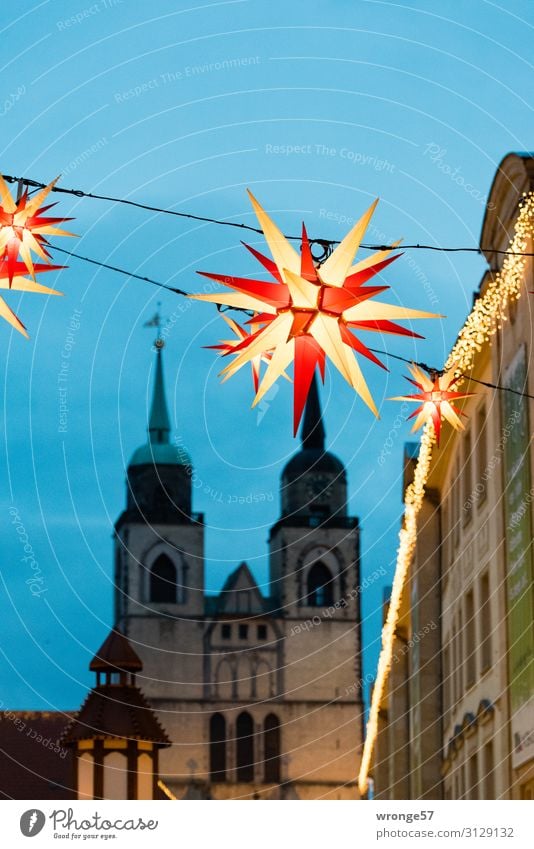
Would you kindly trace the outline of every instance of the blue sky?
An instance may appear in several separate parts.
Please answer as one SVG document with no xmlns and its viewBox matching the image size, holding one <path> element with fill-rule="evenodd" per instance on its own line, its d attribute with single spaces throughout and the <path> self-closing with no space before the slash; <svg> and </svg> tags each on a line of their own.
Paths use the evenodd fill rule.
<svg viewBox="0 0 534 849">
<path fill-rule="evenodd" d="M 249 187 L 286 231 L 297 232 L 304 218 L 310 235 L 340 238 L 376 195 L 381 199 L 369 236 L 379 241 L 397 238 L 440 245 L 476 245 L 495 167 L 508 151 L 532 149 L 534 124 L 527 94 L 532 91 L 532 5 L 526 0 L 507 2 L 382 2 L 371 0 L 293 3 L 255 0 L 207 3 L 52 0 L 36 3 L 26 1 L 0 9 L 2 42 L 0 172 L 47 181 L 62 172 L 62 185 L 199 214 L 255 224 L 244 190 Z M 222 322 L 212 306 L 186 302 L 151 286 L 72 260 L 70 269 L 45 278 L 66 294 L 61 298 L 7 296 L 30 330 L 30 342 L 1 324 L 4 415 L 0 458 L 2 526 L 0 652 L 0 701 L 11 708 L 77 707 L 90 680 L 87 664 L 112 622 L 112 527 L 123 506 L 125 468 L 134 449 L 144 441 L 153 365 L 153 332 L 143 328 L 161 299 L 163 316 L 172 317 L 165 356 L 168 397 L 176 427 L 192 457 L 200 482 L 193 507 L 206 513 L 207 587 L 217 589 L 231 567 L 246 559 L 266 592 L 268 528 L 279 515 L 279 475 L 297 445 L 291 435 L 291 387 L 283 385 L 268 400 L 262 418 L 249 409 L 252 388 L 245 370 L 221 388 L 213 355 L 201 347 L 218 339 Z M 350 509 L 362 523 L 363 577 L 382 566 L 392 575 L 401 509 L 402 447 L 410 428 L 398 420 L 399 407 L 384 400 L 403 389 L 403 366 L 390 360 L 390 374 L 363 365 L 382 415 L 377 422 L 342 380 L 330 372 L 322 395 L 329 446 L 349 467 Z M 256 271 L 236 232 L 91 200 L 60 197 L 61 214 L 74 215 L 78 240 L 62 246 L 193 292 L 200 285 L 195 269 L 248 275 Z M 445 321 L 419 323 L 425 341 L 373 340 L 379 347 L 441 365 L 470 306 L 485 265 L 477 255 L 411 251 L 388 271 L 389 297 L 410 306 L 445 313 Z M 371 673 L 378 653 L 382 585 L 377 582 L 364 594 L 365 665 Z M 24 527 L 47 592 L 32 595 L 29 568 L 16 530 Z M 60 432 L 58 378 L 66 359 L 66 432 Z M 249 494 L 265 494 L 265 502 L 246 503 Z"/>
</svg>

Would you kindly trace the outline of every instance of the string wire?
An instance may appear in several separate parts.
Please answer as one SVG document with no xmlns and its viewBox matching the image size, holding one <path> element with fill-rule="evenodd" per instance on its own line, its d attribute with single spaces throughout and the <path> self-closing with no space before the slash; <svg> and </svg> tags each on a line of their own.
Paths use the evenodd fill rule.
<svg viewBox="0 0 534 849">
<path fill-rule="evenodd" d="M 89 193 L 83 191 L 54 186 L 51 191 L 123 204 L 151 211 L 222 226 L 229 226 L 246 230 L 263 235 L 263 230 L 244 223 L 227 221 L 156 207 L 125 199 Z M 188 297 L 190 293 L 176 287 L 167 286 L 162 282 L 92 258 L 53 245 L 52 250 L 99 267 L 145 282 L 180 296 Z M 409 364 L 415 364 L 431 375 L 435 374 L 440 375 L 444 373 L 444 369 L 437 369 L 422 362 L 418 362 L 380 349 L 370 348 L 369 351 Z M 482 248 L 468 247 L 442 247 L 416 244 L 403 246 L 403 248 L 420 249 L 447 252 L 467 252 L 486 253 L 491 251 Z M 524 392 L 477 379 L 462 373 L 460 377 L 497 391 L 506 391 L 527 399 L 534 400 L 534 396 Z M 44 188 L 47 184 L 26 178 L 2 175 L 8 183 L 15 183 L 36 189 Z M 318 244 L 326 250 L 333 245 L 341 243 L 337 240 L 309 239 L 310 243 Z M 534 253 L 511 252 L 511 251 L 491 249 L 493 253 L 515 256 L 534 256 Z M 393 250 L 396 246 L 380 245 L 365 245 L 360 246 L 370 250 Z M 219 311 L 224 312 L 231 310 L 251 315 L 251 311 L 237 307 L 219 307 Z M 301 241 L 301 236 L 290 236 L 286 239 Z"/>
<path fill-rule="evenodd" d="M 149 211 L 220 226 L 232 227 L 262 235 L 263 231 L 259 228 L 248 224 L 189 213 L 155 206 L 123 198 L 87 192 L 80 189 L 75 189 L 53 186 L 52 192 L 72 195 L 79 198 L 87 198 L 121 204 Z M 511 256 L 534 256 L 534 252 L 513 252 L 508 250 L 470 246 L 458 247 L 438 246 L 417 243 L 398 246 L 405 250 L 424 250 L 448 253 L 466 252 L 480 255 L 488 253 Z M 28 178 L 4 175 L 4 180 L 10 183 L 18 183 L 35 189 L 44 188 L 48 184 Z M 326 251 L 333 246 L 340 244 L 340 240 L 317 238 L 309 238 L 310 244 L 318 245 Z M 381 244 L 369 244 L 361 243 L 360 248 L 367 250 L 377 251 L 388 250 L 394 250 L 396 246 Z M 286 239 L 293 241 L 301 241 L 301 235 L 285 235 Z"/>
</svg>

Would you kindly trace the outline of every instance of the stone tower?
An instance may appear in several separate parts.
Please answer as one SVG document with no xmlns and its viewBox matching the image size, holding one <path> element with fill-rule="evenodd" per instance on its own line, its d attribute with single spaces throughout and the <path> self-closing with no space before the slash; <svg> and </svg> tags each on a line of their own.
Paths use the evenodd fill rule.
<svg viewBox="0 0 534 849">
<path fill-rule="evenodd" d="M 192 513 L 191 484 L 192 464 L 179 440 L 170 441 L 170 423 L 165 394 L 163 370 L 163 340 L 156 340 L 156 366 L 147 442 L 134 452 L 127 469 L 127 506 L 115 525 L 115 622 L 130 639 L 150 674 L 141 685 L 150 699 L 198 697 L 201 693 L 196 657 L 202 653 L 202 631 L 188 626 L 204 616 L 204 530 L 202 516 Z M 182 645 L 185 639 L 193 654 L 177 655 L 165 647 Z"/>
</svg>

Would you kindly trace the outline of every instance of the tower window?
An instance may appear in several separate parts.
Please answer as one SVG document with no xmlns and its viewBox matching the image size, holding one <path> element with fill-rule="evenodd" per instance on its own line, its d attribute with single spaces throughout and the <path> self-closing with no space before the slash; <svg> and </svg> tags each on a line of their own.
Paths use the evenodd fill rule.
<svg viewBox="0 0 534 849">
<path fill-rule="evenodd" d="M 264 724 L 264 753 L 265 757 L 264 770 L 264 779 L 266 783 L 280 783 L 280 724 L 278 718 L 273 714 L 269 714 L 266 718 Z"/>
<path fill-rule="evenodd" d="M 307 582 L 307 605 L 319 607 L 332 605 L 333 601 L 333 580 L 331 572 L 324 563 L 318 562 L 313 565 L 309 571 Z"/>
<path fill-rule="evenodd" d="M 230 639 L 231 637 L 231 624 L 226 623 L 221 625 L 221 634 L 223 639 Z"/>
<path fill-rule="evenodd" d="M 162 554 L 157 558 L 152 567 L 150 574 L 150 598 L 151 602 L 160 603 L 176 603 L 177 599 L 176 572 L 176 568 L 172 562 L 167 556 Z"/>
<path fill-rule="evenodd" d="M 254 729 L 252 717 L 247 712 L 243 712 L 238 717 L 236 723 L 236 775 L 238 781 L 250 782 L 254 781 Z"/>
<path fill-rule="evenodd" d="M 265 640 L 267 637 L 267 626 L 262 624 L 261 624 L 257 626 L 257 638 L 260 640 Z"/>
<path fill-rule="evenodd" d="M 222 782 L 226 780 L 226 722 L 223 714 L 217 713 L 212 716 L 210 720 L 210 774 L 212 782 Z"/>
<path fill-rule="evenodd" d="M 239 638 L 242 639 L 247 639 L 248 635 L 248 624 L 239 623 Z"/>
</svg>

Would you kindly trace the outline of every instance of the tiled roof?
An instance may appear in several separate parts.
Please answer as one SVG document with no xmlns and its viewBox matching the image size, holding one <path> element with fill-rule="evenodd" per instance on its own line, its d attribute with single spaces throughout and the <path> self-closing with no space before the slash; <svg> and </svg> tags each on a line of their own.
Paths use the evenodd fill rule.
<svg viewBox="0 0 534 849">
<path fill-rule="evenodd" d="M 91 671 L 101 671 L 115 669 L 133 671 L 140 671 L 142 668 L 142 662 L 123 633 L 115 627 L 110 633 L 100 648 L 96 653 L 89 667 Z"/>
<path fill-rule="evenodd" d="M 62 739 L 64 744 L 71 744 L 79 740 L 105 736 L 148 741 L 164 746 L 170 745 L 169 739 L 157 719 L 153 710 L 140 690 L 134 686 L 117 685 L 94 688 L 88 695 L 79 712 L 66 730 Z"/>
</svg>

